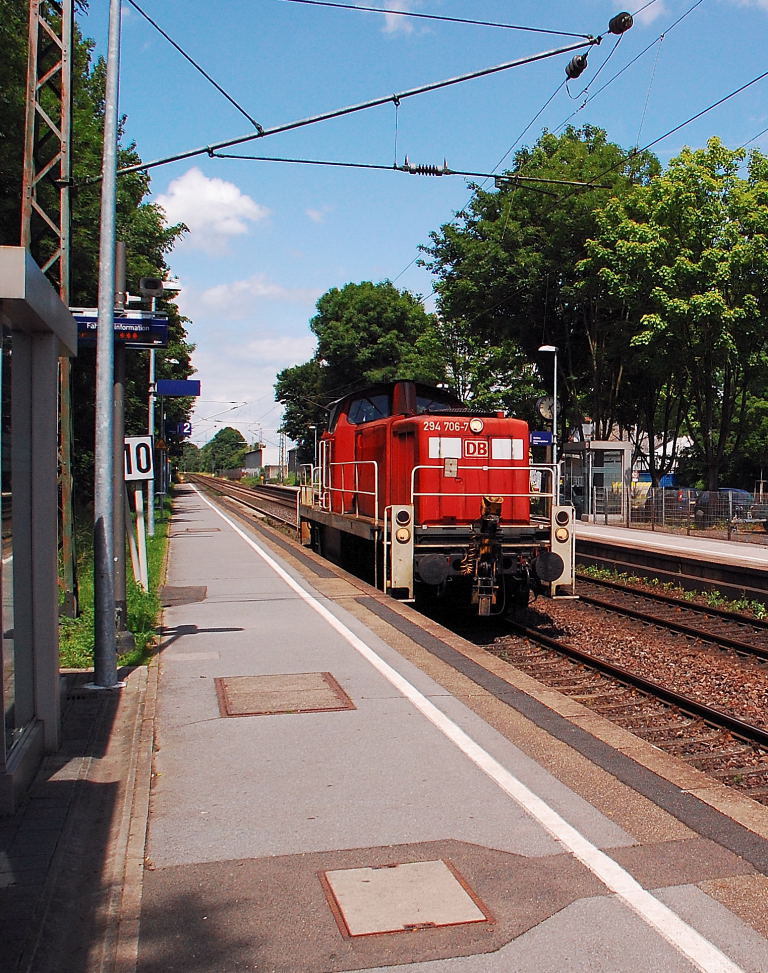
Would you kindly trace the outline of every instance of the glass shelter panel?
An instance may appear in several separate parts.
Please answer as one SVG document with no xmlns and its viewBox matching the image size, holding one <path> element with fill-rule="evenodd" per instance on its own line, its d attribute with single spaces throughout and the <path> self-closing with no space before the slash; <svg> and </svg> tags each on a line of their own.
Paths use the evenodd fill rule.
<svg viewBox="0 0 768 973">
<path fill-rule="evenodd" d="M 12 352 L 10 331 L 3 329 L 1 342 L 0 393 L 0 483 L 1 487 L 0 506 L 1 546 L 0 587 L 2 596 L 0 624 L 2 635 L 1 649 L 3 678 L 2 683 L 6 753 L 10 750 L 19 737 L 27 719 L 26 711 L 32 704 L 31 668 L 19 664 L 14 637 L 13 556 L 11 454 L 11 372 Z M 20 700 L 26 696 L 27 706 L 21 705 Z"/>
</svg>

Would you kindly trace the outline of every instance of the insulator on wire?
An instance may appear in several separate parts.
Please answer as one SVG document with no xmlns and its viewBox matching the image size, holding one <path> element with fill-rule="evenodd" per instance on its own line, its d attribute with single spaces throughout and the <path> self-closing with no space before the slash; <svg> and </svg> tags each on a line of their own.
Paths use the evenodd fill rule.
<svg viewBox="0 0 768 973">
<path fill-rule="evenodd" d="M 566 75 L 569 80 L 572 80 L 578 78 L 586 68 L 588 64 L 588 59 L 587 54 L 583 53 L 574 56 L 568 64 L 565 70 Z"/>
<path fill-rule="evenodd" d="M 442 166 L 431 164 L 412 164 L 406 156 L 402 169 L 408 173 L 426 176 L 442 176 L 449 173 L 450 171 L 445 160 Z"/>
<path fill-rule="evenodd" d="M 619 35 L 627 31 L 632 27 L 634 22 L 633 17 L 630 13 L 625 11 L 614 16 L 609 22 L 608 28 L 610 33 Z"/>
</svg>

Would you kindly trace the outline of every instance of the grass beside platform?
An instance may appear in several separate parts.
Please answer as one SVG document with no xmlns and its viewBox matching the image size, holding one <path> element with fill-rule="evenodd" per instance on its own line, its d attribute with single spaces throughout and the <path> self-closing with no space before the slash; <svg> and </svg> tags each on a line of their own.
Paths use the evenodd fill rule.
<svg viewBox="0 0 768 973">
<path fill-rule="evenodd" d="M 118 666 L 142 665 L 148 661 L 155 641 L 161 606 L 158 591 L 163 582 L 171 503 L 167 498 L 162 517 L 157 512 L 155 520 L 155 537 L 147 537 L 147 551 L 149 591 L 145 592 L 134 581 L 129 549 L 126 543 L 126 561 L 128 630 L 134 635 L 135 647 L 118 656 Z M 59 651 L 61 668 L 90 669 L 94 663 L 94 604 L 92 523 L 80 523 L 76 532 L 78 582 L 80 614 L 74 619 L 63 616 L 59 617 Z"/>
</svg>

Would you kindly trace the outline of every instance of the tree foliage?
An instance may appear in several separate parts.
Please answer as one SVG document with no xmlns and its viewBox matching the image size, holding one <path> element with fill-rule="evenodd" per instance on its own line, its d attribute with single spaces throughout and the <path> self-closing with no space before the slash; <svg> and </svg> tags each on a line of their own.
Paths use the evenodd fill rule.
<svg viewBox="0 0 768 973">
<path fill-rule="evenodd" d="M 640 416 L 651 439 L 670 430 L 669 405 L 677 401 L 680 414 L 672 426 L 683 424 L 693 441 L 708 488 L 715 488 L 726 459 L 745 439 L 750 398 L 764 388 L 767 338 L 764 323 L 768 310 L 768 161 L 760 152 L 751 153 L 744 178 L 738 174 L 747 153 L 725 148 L 718 139 L 711 139 L 705 149 L 685 149 L 659 178 L 606 205 L 598 217 L 599 231 L 587 247 L 589 256 L 578 266 L 592 282 L 592 289 L 622 319 L 622 353 L 633 376 L 637 391 L 644 385 L 657 404 L 648 398 L 646 416 Z"/>
<path fill-rule="evenodd" d="M 247 447 L 242 435 L 238 430 L 231 427 L 224 427 L 213 438 L 200 449 L 199 456 L 199 468 L 205 472 L 216 472 L 221 470 L 241 468 L 244 464 L 244 460 Z"/>
<path fill-rule="evenodd" d="M 522 377 L 518 355 L 531 364 L 540 359 L 536 351 L 543 342 L 558 347 L 559 383 L 566 414 L 588 413 L 596 420 L 598 434 L 613 426 L 617 416 L 622 368 L 614 353 L 615 325 L 613 313 L 580 293 L 581 275 L 577 265 L 586 256 L 585 241 L 596 233 L 596 213 L 612 194 L 621 196 L 637 183 L 646 184 L 659 170 L 658 160 L 648 152 L 629 156 L 600 129 L 587 125 L 581 129 L 569 128 L 560 136 L 545 132 L 533 147 L 518 151 L 511 172 L 545 180 L 568 180 L 596 184 L 591 188 L 565 187 L 552 183 L 521 182 L 512 178 L 492 192 L 477 188 L 467 209 L 431 235 L 431 245 L 424 248 L 428 266 L 435 275 L 441 316 L 446 323 L 459 322 L 491 347 L 507 347 L 511 353 L 506 380 L 507 398 L 513 401 Z"/>
<path fill-rule="evenodd" d="M 317 313 L 310 322 L 310 328 L 317 338 L 316 354 L 308 362 L 285 369 L 278 374 L 275 386 L 277 400 L 285 407 L 282 429 L 299 445 L 302 461 L 311 458 L 314 446 L 314 425 L 319 431 L 327 425 L 327 405 L 354 388 L 373 383 L 403 378 L 440 382 L 445 376 L 445 362 L 435 341 L 435 318 L 425 311 L 420 300 L 408 291 L 401 291 L 387 281 L 381 283 L 363 282 L 329 290 L 317 301 Z"/>
</svg>

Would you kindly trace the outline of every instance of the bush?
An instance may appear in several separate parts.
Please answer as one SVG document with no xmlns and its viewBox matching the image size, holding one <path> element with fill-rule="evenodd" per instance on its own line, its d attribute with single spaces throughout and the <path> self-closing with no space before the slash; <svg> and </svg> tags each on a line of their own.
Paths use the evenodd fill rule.
<svg viewBox="0 0 768 973">
<path fill-rule="evenodd" d="M 135 647 L 118 656 L 118 665 L 123 666 L 142 665 L 148 660 L 151 648 L 155 641 L 161 606 L 158 591 L 163 579 L 171 501 L 167 498 L 163 519 L 156 517 L 154 538 L 147 538 L 147 556 L 150 591 L 145 592 L 134 581 L 128 552 L 126 568 L 127 625 L 134 638 Z M 77 618 L 59 617 L 60 663 L 61 668 L 92 668 L 94 663 L 94 602 L 92 524 L 83 519 L 78 521 L 76 529 L 77 571 L 80 613 Z"/>
</svg>

